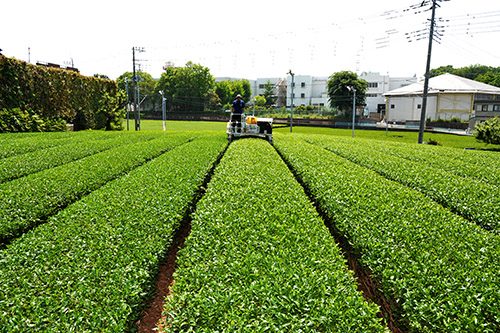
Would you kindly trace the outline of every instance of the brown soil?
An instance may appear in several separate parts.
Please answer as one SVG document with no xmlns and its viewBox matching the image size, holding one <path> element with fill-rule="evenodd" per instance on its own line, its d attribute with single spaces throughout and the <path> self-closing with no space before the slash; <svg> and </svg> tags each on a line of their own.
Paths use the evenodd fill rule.
<svg viewBox="0 0 500 333">
<path fill-rule="evenodd" d="M 170 287 L 173 283 L 173 274 L 175 270 L 178 250 L 183 247 L 186 238 L 189 234 L 191 230 L 191 224 L 189 220 L 184 220 L 178 230 L 176 232 L 172 244 L 169 249 L 164 260 L 160 265 L 155 287 L 156 289 L 155 294 L 148 307 L 143 312 L 140 319 L 136 323 L 137 329 L 139 333 L 144 333 L 157 332 L 160 319 L 162 319 L 162 314 L 165 297 L 170 294 Z"/>
<path fill-rule="evenodd" d="M 383 318 L 384 318 L 390 331 L 394 333 L 403 333 L 406 332 L 398 326 L 393 314 L 393 309 L 397 309 L 397 305 L 386 298 L 380 291 L 379 285 L 371 277 L 371 273 L 367 268 L 363 267 L 359 264 L 359 255 L 357 255 L 345 238 L 340 236 L 334 235 L 334 237 L 342 249 L 344 255 L 347 259 L 349 269 L 353 271 L 357 279 L 358 290 L 362 291 L 364 297 L 379 305 L 380 311 L 378 315 Z M 336 232 L 331 231 L 333 235 Z"/>
</svg>

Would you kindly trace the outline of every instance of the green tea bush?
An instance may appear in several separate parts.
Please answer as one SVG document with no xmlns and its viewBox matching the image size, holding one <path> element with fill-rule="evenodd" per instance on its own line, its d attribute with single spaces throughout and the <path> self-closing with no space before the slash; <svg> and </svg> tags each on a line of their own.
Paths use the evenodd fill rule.
<svg viewBox="0 0 500 333">
<path fill-rule="evenodd" d="M 180 250 L 172 293 L 164 307 L 169 319 L 165 326 L 167 332 L 384 332 L 384 328 L 376 314 L 377 306 L 366 302 L 356 287 L 356 283 L 331 235 L 301 187 L 271 145 L 260 139 L 237 140 L 229 147 L 210 182 L 205 196 L 198 203 L 192 225 L 192 230 L 184 248 Z"/>
</svg>

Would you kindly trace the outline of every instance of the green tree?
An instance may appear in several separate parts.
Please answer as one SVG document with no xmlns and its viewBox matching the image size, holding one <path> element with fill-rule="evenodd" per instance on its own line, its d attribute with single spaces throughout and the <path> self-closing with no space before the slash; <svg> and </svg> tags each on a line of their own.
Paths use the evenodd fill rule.
<svg viewBox="0 0 500 333">
<path fill-rule="evenodd" d="M 489 144 L 500 144 L 500 117 L 494 117 L 476 125 L 474 132 L 474 134 L 477 140 L 482 141 Z"/>
<path fill-rule="evenodd" d="M 138 79 L 139 92 L 142 97 L 141 99 L 147 96 L 144 102 L 149 107 L 154 109 L 161 101 L 161 97 L 155 96 L 158 95 L 155 90 L 156 84 L 156 80 L 148 73 L 138 71 L 136 75 Z M 128 83 L 128 87 L 129 101 L 132 102 L 133 86 L 133 72 L 125 72 L 116 79 L 119 90 L 126 94 L 127 90 L 127 81 Z"/>
<path fill-rule="evenodd" d="M 431 70 L 430 73 L 431 77 L 437 76 L 445 73 L 449 73 L 488 84 L 495 86 L 500 87 L 500 67 L 495 67 L 480 65 L 472 65 L 459 68 L 454 68 L 451 64 L 446 66 L 442 66 Z"/>
<path fill-rule="evenodd" d="M 263 94 L 262 94 L 266 101 L 266 106 L 269 106 L 274 105 L 277 97 L 275 92 L 275 88 L 274 84 L 270 81 L 268 80 L 264 85 L 264 90 Z"/>
<path fill-rule="evenodd" d="M 485 73 L 478 75 L 475 79 L 475 80 L 498 87 L 500 87 L 500 70 L 497 72 L 493 71 L 489 71 Z"/>
<path fill-rule="evenodd" d="M 248 80 L 241 79 L 243 80 L 227 80 L 216 82 L 215 87 L 215 91 L 221 102 L 221 104 L 226 105 L 231 104 L 237 95 L 240 94 L 244 101 L 249 101 L 251 97 L 251 86 Z"/>
<path fill-rule="evenodd" d="M 167 99 L 167 106 L 170 111 L 203 111 L 211 105 L 215 91 L 215 80 L 208 68 L 201 65 L 189 62 L 183 67 L 167 67 L 165 72 L 161 76 L 154 90 L 158 91 L 163 90 Z"/>
<path fill-rule="evenodd" d="M 248 101 L 250 100 L 252 95 L 251 86 L 249 81 L 245 79 L 241 79 L 243 80 L 239 80 L 235 81 L 236 89 L 236 94 L 241 94 L 244 101 Z"/>
<path fill-rule="evenodd" d="M 368 85 L 368 82 L 358 77 L 356 73 L 349 71 L 343 71 L 332 74 L 327 81 L 327 89 L 331 108 L 336 108 L 344 112 L 345 115 L 352 115 L 352 100 L 353 92 L 349 91 L 348 87 L 350 86 L 356 88 L 356 105 L 365 105 L 365 96 Z"/>
<path fill-rule="evenodd" d="M 266 98 L 263 96 L 255 96 L 255 100 L 254 98 L 255 104 L 256 106 L 260 106 L 261 107 L 266 105 Z"/>
</svg>

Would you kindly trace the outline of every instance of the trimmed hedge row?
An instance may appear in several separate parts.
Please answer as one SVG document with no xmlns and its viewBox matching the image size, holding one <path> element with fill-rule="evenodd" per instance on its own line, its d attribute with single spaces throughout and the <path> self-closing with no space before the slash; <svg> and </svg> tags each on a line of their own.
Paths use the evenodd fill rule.
<svg viewBox="0 0 500 333">
<path fill-rule="evenodd" d="M 339 138 L 324 136 L 320 136 L 306 140 L 315 143 L 335 153 L 356 163 L 373 170 L 389 179 L 394 180 L 419 191 L 446 207 L 481 226 L 498 234 L 500 230 L 500 188 L 472 178 L 460 176 L 428 165 L 428 163 L 414 161 L 380 152 L 372 148 L 377 144 L 369 144 L 365 141 L 351 141 Z M 406 152 L 410 155 L 418 151 L 420 147 L 408 146 Z"/>
<path fill-rule="evenodd" d="M 16 59 L 0 56 L 0 110 L 13 110 L 17 108 L 23 111 L 27 111 L 39 117 L 44 121 L 51 121 L 62 120 L 73 123 L 75 130 L 105 128 L 111 123 L 120 124 L 124 115 L 114 112 L 120 106 L 122 97 L 119 92 L 115 81 L 92 77 L 87 77 L 68 70 L 36 66 Z M 7 112 L 5 120 L 12 119 Z"/>
<path fill-rule="evenodd" d="M 376 317 L 377 306 L 366 302 L 356 288 L 356 283 L 333 239 L 299 184 L 271 146 L 261 139 L 237 140 L 230 146 L 216 170 L 205 195 L 198 204 L 192 223 L 192 230 L 184 246 L 179 252 L 171 296 L 167 300 L 165 310 L 168 314 L 168 322 L 163 327 L 169 332 L 385 332 L 380 319 Z"/>
<path fill-rule="evenodd" d="M 369 144 L 371 148 L 386 154 L 392 155 L 428 165 L 435 168 L 447 171 L 459 176 L 473 178 L 493 185 L 500 186 L 500 154 L 494 152 L 464 150 L 453 148 L 428 145 L 420 145 L 416 147 L 409 148 L 407 144 L 386 141 L 382 142 L 370 140 Z M 358 139 L 362 145 L 364 139 Z"/>
<path fill-rule="evenodd" d="M 25 230 L 36 225 L 43 219 L 51 215 L 59 209 L 79 199 L 83 196 L 95 190 L 110 181 L 139 166 L 149 160 L 158 156 L 164 152 L 188 141 L 191 137 L 183 135 L 168 135 L 154 140 L 121 146 L 57 167 L 23 177 L 0 185 L 0 226 L 0 241 L 18 236 Z"/>
<path fill-rule="evenodd" d="M 133 331 L 133 326 L 154 287 L 154 281 L 160 261 L 171 242 L 173 235 L 212 165 L 227 143 L 224 136 L 198 138 L 174 149 L 120 178 L 107 184 L 49 219 L 47 223 L 22 236 L 0 253 L 0 331 L 17 332 L 37 331 L 50 332 L 118 332 Z"/>
<path fill-rule="evenodd" d="M 380 288 L 385 295 L 394 300 L 398 308 L 393 310 L 403 326 L 403 331 L 414 332 L 496 332 L 500 324 L 499 308 L 500 304 L 500 257 L 500 242 L 498 236 L 479 227 L 452 213 L 420 193 L 314 145 L 310 144 L 296 136 L 287 137 L 276 137 L 275 144 L 305 183 L 322 209 L 333 221 L 338 230 L 361 255 L 361 263 L 372 272 L 372 277 L 380 283 Z"/>
<path fill-rule="evenodd" d="M 29 153 L 13 156 L 8 158 L 0 159 L 0 183 L 18 178 L 47 169 L 61 165 L 122 145 L 154 139 L 150 136 L 145 135 L 137 136 L 126 134 L 124 135 L 110 137 L 107 139 L 99 139 L 81 140 L 85 138 L 83 137 L 79 140 L 75 137 L 73 138 L 78 140 L 68 140 L 67 144 L 57 146 L 38 150 Z"/>
<path fill-rule="evenodd" d="M 53 134 L 73 134 L 71 133 L 43 133 L 43 136 L 39 136 L 34 133 L 15 133 L 15 137 L 13 133 L 5 133 L 1 134 L 0 147 L 0 159 L 6 158 L 35 151 L 40 149 L 44 149 L 57 146 L 64 145 L 71 138 L 68 136 L 64 139 L 58 136 L 56 137 L 52 137 Z M 11 135 L 8 137 L 5 135 Z"/>
</svg>

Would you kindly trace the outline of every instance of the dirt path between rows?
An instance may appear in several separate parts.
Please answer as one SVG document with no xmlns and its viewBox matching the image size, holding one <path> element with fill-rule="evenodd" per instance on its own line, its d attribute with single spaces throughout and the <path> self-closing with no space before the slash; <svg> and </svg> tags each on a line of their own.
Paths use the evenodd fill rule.
<svg viewBox="0 0 500 333">
<path fill-rule="evenodd" d="M 138 332 L 142 333 L 159 332 L 158 328 L 159 322 L 164 322 L 162 316 L 165 297 L 170 294 L 170 287 L 173 282 L 173 274 L 175 270 L 178 251 L 184 246 L 185 239 L 189 234 L 191 230 L 191 219 L 187 219 L 182 222 L 180 227 L 175 233 L 172 244 L 168 250 L 164 260 L 160 266 L 156 281 L 155 290 L 155 294 L 148 307 L 142 314 L 141 319 L 136 322 Z"/>
</svg>

